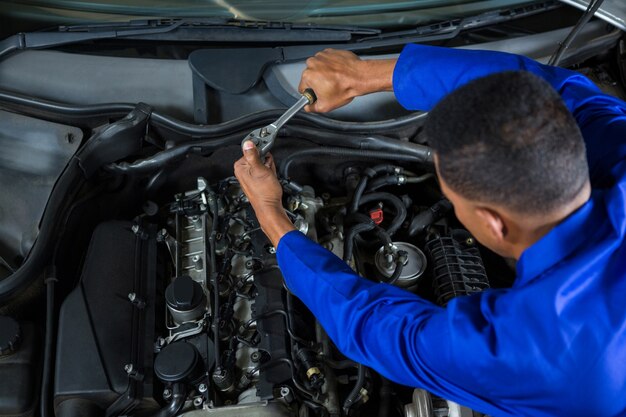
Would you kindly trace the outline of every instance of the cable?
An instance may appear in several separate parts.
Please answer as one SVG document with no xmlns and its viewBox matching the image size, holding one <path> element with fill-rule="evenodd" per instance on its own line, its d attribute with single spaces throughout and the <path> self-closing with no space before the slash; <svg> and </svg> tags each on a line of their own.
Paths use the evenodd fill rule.
<svg viewBox="0 0 626 417">
<path fill-rule="evenodd" d="M 45 335 L 43 372 L 41 390 L 40 413 L 40 417 L 46 417 L 50 415 L 49 410 L 51 403 L 50 399 L 51 385 L 51 380 L 53 373 L 55 337 L 55 304 L 54 306 L 55 283 L 58 281 L 56 277 L 56 268 L 52 267 L 47 272 L 44 282 L 46 287 L 46 320 Z"/>
<path fill-rule="evenodd" d="M 576 24 L 565 39 L 559 46 L 548 62 L 548 65 L 557 66 L 559 65 L 565 52 L 570 46 L 573 41 L 583 28 L 589 21 L 602 4 L 604 0 L 591 0 L 587 8 Z"/>
</svg>

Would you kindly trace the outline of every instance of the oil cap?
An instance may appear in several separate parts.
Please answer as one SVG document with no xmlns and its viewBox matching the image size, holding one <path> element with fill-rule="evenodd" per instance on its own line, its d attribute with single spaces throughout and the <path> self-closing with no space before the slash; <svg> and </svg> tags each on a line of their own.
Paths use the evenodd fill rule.
<svg viewBox="0 0 626 417">
<path fill-rule="evenodd" d="M 21 330 L 18 322 L 13 318 L 4 316 L 0 316 L 0 357 L 10 355 L 16 352 L 19 346 L 21 339 Z"/>
</svg>

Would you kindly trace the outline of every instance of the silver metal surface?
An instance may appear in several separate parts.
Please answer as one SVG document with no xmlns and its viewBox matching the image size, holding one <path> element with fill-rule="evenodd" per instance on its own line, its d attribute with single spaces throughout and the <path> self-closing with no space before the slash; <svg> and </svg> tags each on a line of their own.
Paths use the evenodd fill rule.
<svg viewBox="0 0 626 417">
<path fill-rule="evenodd" d="M 407 260 L 403 268 L 399 278 L 395 284 L 404 288 L 410 288 L 416 285 L 426 269 L 427 261 L 426 257 L 422 251 L 414 245 L 404 242 L 393 242 L 392 251 L 397 252 L 403 250 L 407 253 Z M 396 266 L 395 259 L 391 263 L 386 259 L 385 248 L 383 245 L 377 252 L 375 256 L 375 264 L 378 270 L 384 277 L 389 278 L 393 275 Z"/>
<path fill-rule="evenodd" d="M 430 394 L 426 391 L 422 389 L 415 389 L 412 396 L 412 403 L 405 405 L 404 412 L 404 417 L 433 417 L 433 411 L 432 402 Z"/>
<path fill-rule="evenodd" d="M 264 155 L 270 151 L 276 138 L 277 133 L 281 127 L 308 104 L 311 104 L 313 100 L 310 96 L 303 94 L 294 105 L 293 105 L 284 112 L 281 117 L 274 122 L 264 127 L 253 130 L 242 142 L 242 146 L 245 141 L 251 140 L 257 147 L 261 155 Z"/>
<path fill-rule="evenodd" d="M 260 402 L 214 408 L 207 408 L 200 410 L 196 410 L 181 414 L 180 417 L 202 417 L 206 416 L 225 417 L 290 417 L 295 415 L 295 413 L 289 411 L 287 407 L 281 403 L 274 401 L 270 402 Z"/>
<path fill-rule="evenodd" d="M 200 304 L 194 308 L 190 310 L 185 311 L 179 310 L 173 307 L 168 304 L 167 307 L 175 323 L 179 325 L 184 323 L 198 320 L 202 318 L 205 314 L 207 310 L 207 300 L 205 296 Z"/>
</svg>

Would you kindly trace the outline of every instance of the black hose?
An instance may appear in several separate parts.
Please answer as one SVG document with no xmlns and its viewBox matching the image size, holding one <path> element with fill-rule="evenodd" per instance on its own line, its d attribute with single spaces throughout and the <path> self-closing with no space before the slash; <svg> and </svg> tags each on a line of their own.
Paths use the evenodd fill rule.
<svg viewBox="0 0 626 417">
<path fill-rule="evenodd" d="M 325 357 L 324 362 L 331 368 L 335 369 L 339 369 L 341 370 L 356 367 L 358 367 L 358 363 L 351 360 L 334 361 L 330 359 L 326 358 Z"/>
<path fill-rule="evenodd" d="M 108 103 L 93 105 L 86 105 L 66 104 L 29 96 L 0 89 L 0 103 L 33 109 L 43 112 L 69 117 L 83 118 L 124 116 L 135 108 L 137 104 L 121 103 Z M 180 134 L 197 138 L 202 137 L 220 137 L 242 129 L 248 129 L 253 126 L 274 121 L 284 113 L 284 109 L 273 109 L 252 113 L 227 122 L 213 125 L 198 125 L 182 121 L 156 112 L 152 113 L 151 121 L 154 125 L 169 129 Z M 332 119 L 321 115 L 301 112 L 294 116 L 293 122 L 300 121 L 320 128 L 349 133 L 380 133 L 387 134 L 391 131 L 415 126 L 425 120 L 427 113 L 414 113 L 401 117 L 382 121 L 368 122 L 349 122 Z"/>
<path fill-rule="evenodd" d="M 280 170 L 282 177 L 289 178 L 289 169 L 295 160 L 312 156 L 322 155 L 326 157 L 349 157 L 357 159 L 374 160 L 387 160 L 422 163 L 426 163 L 430 160 L 431 154 L 430 148 L 425 148 L 421 154 L 411 154 L 407 153 L 403 154 L 388 152 L 333 147 L 316 147 L 293 152 L 287 158 L 283 159 Z"/>
<path fill-rule="evenodd" d="M 391 384 L 389 380 L 381 376 L 382 381 L 380 391 L 380 397 L 378 413 L 378 417 L 386 417 L 390 414 L 389 412 L 391 400 L 391 396 L 393 392 Z"/>
<path fill-rule="evenodd" d="M 344 414 L 347 415 L 349 410 L 359 398 L 361 389 L 362 389 L 365 383 L 365 366 L 359 363 L 358 367 L 357 380 L 355 385 L 349 394 L 344 402 L 343 407 Z"/>
<path fill-rule="evenodd" d="M 348 229 L 347 233 L 345 234 L 343 259 L 346 263 L 349 262 L 352 257 L 354 245 L 354 241 L 357 235 L 363 232 L 373 230 L 376 226 L 372 220 L 368 222 L 360 223 L 356 224 Z"/>
<path fill-rule="evenodd" d="M 400 277 L 404 267 L 404 262 L 400 261 L 400 259 L 399 258 L 396 262 L 396 266 L 393 273 L 387 282 L 388 284 L 393 285 L 397 282 Z"/>
<path fill-rule="evenodd" d="M 449 200 L 444 198 L 436 203 L 428 209 L 421 212 L 414 216 L 408 228 L 408 235 L 413 237 L 425 231 L 429 226 L 445 216 L 453 207 Z"/>
<path fill-rule="evenodd" d="M 375 192 L 364 195 L 361 199 L 359 203 L 360 206 L 375 201 L 383 201 L 391 204 L 394 208 L 396 212 L 395 216 L 389 227 L 386 230 L 389 235 L 393 236 L 402 225 L 406 219 L 407 213 L 406 207 L 401 199 L 392 194 L 384 192 Z"/>
<path fill-rule="evenodd" d="M 170 403 L 165 407 L 158 411 L 153 417 L 173 417 L 177 415 L 184 405 L 186 398 L 186 388 L 185 384 L 181 383 L 175 383 L 172 387 L 172 399 Z"/>
<path fill-rule="evenodd" d="M 604 0 L 591 0 L 589 3 L 587 8 L 576 24 L 565 39 L 559 46 L 548 62 L 548 65 L 557 66 L 559 65 L 564 54 L 578 34 L 594 15 L 596 11 L 600 8 Z"/>
<path fill-rule="evenodd" d="M 382 173 L 386 173 L 401 172 L 402 168 L 387 164 L 379 165 L 372 168 L 366 168 L 362 174 L 362 176 L 353 194 L 349 210 L 349 213 L 355 213 L 358 209 L 360 202 L 360 200 L 368 184 L 369 180 L 373 178 Z"/>
<path fill-rule="evenodd" d="M 51 381 L 53 373 L 55 337 L 55 306 L 54 302 L 55 296 L 55 283 L 58 281 L 56 277 L 56 268 L 52 267 L 47 273 L 44 281 L 46 288 L 46 323 L 45 332 L 44 355 L 43 372 L 41 390 L 40 413 L 40 417 L 48 417 L 51 404 L 50 398 L 51 388 Z"/>
</svg>

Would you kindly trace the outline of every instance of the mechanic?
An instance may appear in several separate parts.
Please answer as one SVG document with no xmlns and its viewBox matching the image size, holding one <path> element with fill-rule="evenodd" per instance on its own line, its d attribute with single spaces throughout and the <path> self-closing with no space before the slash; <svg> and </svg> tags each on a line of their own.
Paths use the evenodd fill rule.
<svg viewBox="0 0 626 417">
<path fill-rule="evenodd" d="M 344 262 L 294 229 L 281 204 L 282 191 L 270 157 L 263 163 L 249 141 L 244 144 L 244 157 L 235 163 L 235 172 L 257 215 L 262 228 L 277 249 L 278 262 L 289 289 L 309 307 L 342 353 L 400 384 L 423 388 L 437 395 L 494 416 L 626 416 L 626 225 L 626 103 L 603 93 L 581 74 L 510 54 L 407 45 L 397 60 L 361 60 L 351 52 L 327 50 L 309 59 L 299 88 L 312 87 L 319 99 L 309 110 L 325 112 L 350 102 L 356 96 L 389 89 L 406 109 L 430 111 L 423 131 L 433 150 L 441 188 L 454 206 L 457 217 L 480 242 L 502 256 L 517 259 L 517 276 L 512 288 L 492 289 L 470 296 L 456 297 L 444 309 L 401 289 L 359 277 Z"/>
</svg>

